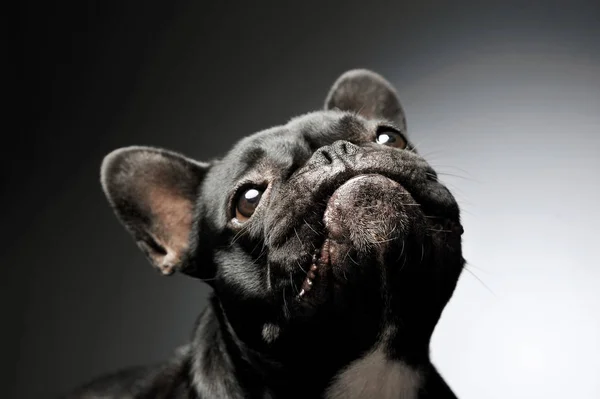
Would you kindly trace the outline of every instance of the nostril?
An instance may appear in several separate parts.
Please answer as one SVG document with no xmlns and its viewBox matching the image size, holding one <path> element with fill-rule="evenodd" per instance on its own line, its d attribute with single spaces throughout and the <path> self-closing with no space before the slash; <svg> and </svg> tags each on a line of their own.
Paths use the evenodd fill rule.
<svg viewBox="0 0 600 399">
<path fill-rule="evenodd" d="M 326 150 L 322 150 L 320 151 L 322 156 L 325 160 L 326 162 L 330 164 L 333 163 L 333 158 L 330 153 Z"/>
<path fill-rule="evenodd" d="M 341 155 L 351 155 L 356 154 L 358 150 L 357 146 L 347 141 L 341 140 L 337 141 L 334 145 L 334 149 L 335 148 L 337 153 Z"/>
<path fill-rule="evenodd" d="M 340 145 L 340 149 L 343 154 L 348 154 L 348 147 L 346 142 L 342 142 Z"/>
</svg>

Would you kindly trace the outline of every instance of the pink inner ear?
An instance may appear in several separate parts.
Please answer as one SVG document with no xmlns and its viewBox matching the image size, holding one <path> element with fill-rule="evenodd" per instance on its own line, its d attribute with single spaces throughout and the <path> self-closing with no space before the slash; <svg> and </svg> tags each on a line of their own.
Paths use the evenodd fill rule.
<svg viewBox="0 0 600 399">
<path fill-rule="evenodd" d="M 149 189 L 148 198 L 148 204 L 152 213 L 154 222 L 151 227 L 151 231 L 154 238 L 167 252 L 167 254 L 153 254 L 156 264 L 164 274 L 169 274 L 173 272 L 175 267 L 183 260 L 183 257 L 189 246 L 189 238 L 191 230 L 193 213 L 193 203 L 188 199 L 174 190 L 170 190 L 155 186 Z"/>
</svg>

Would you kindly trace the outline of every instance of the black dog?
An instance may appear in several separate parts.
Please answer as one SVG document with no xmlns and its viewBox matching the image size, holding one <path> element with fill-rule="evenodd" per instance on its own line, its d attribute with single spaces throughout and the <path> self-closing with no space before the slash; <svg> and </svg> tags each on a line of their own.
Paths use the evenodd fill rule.
<svg viewBox="0 0 600 399">
<path fill-rule="evenodd" d="M 88 384 L 72 397 L 187 398 L 456 398 L 429 360 L 429 342 L 435 326 L 456 285 L 464 263 L 461 251 L 461 228 L 457 203 L 433 170 L 408 141 L 404 113 L 393 87 L 379 75 L 364 69 L 347 72 L 336 81 L 326 100 L 325 110 L 307 114 L 278 127 L 259 132 L 240 141 L 222 160 L 202 164 L 170 151 L 144 147 L 123 148 L 108 155 L 102 164 L 101 181 L 111 206 L 153 265 L 166 275 L 177 271 L 204 280 L 215 290 L 209 306 L 199 318 L 192 341 L 169 362 L 154 368 L 127 370 Z"/>
</svg>

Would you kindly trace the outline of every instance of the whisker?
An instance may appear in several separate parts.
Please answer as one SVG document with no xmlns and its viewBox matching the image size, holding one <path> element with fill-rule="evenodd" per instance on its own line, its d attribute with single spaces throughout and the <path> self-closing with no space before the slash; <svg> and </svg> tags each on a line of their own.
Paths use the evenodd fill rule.
<svg viewBox="0 0 600 399">
<path fill-rule="evenodd" d="M 427 230 L 432 231 L 438 232 L 442 232 L 451 233 L 452 231 L 453 230 L 437 229 L 431 228 L 427 228 Z"/>
<path fill-rule="evenodd" d="M 472 182 L 478 183 L 482 183 L 481 182 L 473 178 L 459 175 L 451 173 L 445 172 L 436 172 L 439 174 L 437 175 L 448 176 L 465 180 Z"/>
<path fill-rule="evenodd" d="M 419 143 L 415 142 L 416 143 L 411 143 L 411 145 L 415 150 L 420 151 L 420 147 L 422 143 L 422 141 L 417 142 Z"/>
<path fill-rule="evenodd" d="M 474 217 L 477 217 L 477 215 L 464 207 L 464 206 L 459 203 L 461 213 L 465 213 L 470 215 Z"/>
<path fill-rule="evenodd" d="M 261 252 L 252 262 L 253 265 L 258 265 L 258 263 L 262 257 L 266 254 L 267 250 L 266 246 L 265 248 L 264 246 L 263 249 Z"/>
<path fill-rule="evenodd" d="M 494 291 L 481 280 L 473 271 L 468 268 L 466 264 L 465 265 L 464 270 L 466 270 L 468 272 L 484 286 L 492 295 L 497 296 Z"/>
<path fill-rule="evenodd" d="M 401 267 L 399 268 L 398 273 L 400 273 L 406 265 L 407 259 L 407 257 L 403 257 L 403 263 Z M 404 239 L 403 241 L 403 245 L 400 257 L 398 258 L 402 257 L 402 254 L 404 250 Z"/>
<path fill-rule="evenodd" d="M 490 274 L 491 273 L 483 268 L 479 267 L 475 265 L 471 262 L 469 262 L 467 263 L 470 268 L 472 268 L 476 269 L 481 272 L 488 274 Z"/>
<path fill-rule="evenodd" d="M 359 266 L 359 263 L 353 259 L 351 255 L 350 256 L 351 249 L 349 249 L 346 255 L 352 262 L 358 266 Z"/>
<path fill-rule="evenodd" d="M 295 227 L 293 229 L 295 233 L 296 236 L 300 242 L 300 244 L 303 244 L 302 240 L 301 240 L 297 231 Z"/>
<path fill-rule="evenodd" d="M 435 163 L 431 165 L 435 168 L 451 168 L 459 171 L 463 173 L 476 180 L 477 180 L 468 170 L 455 166 L 456 165 L 440 164 Z"/>
<path fill-rule="evenodd" d="M 290 281 L 292 288 L 296 293 L 297 294 L 299 294 L 298 288 L 295 285 L 293 281 L 292 272 L 289 273 L 290 279 Z"/>
<path fill-rule="evenodd" d="M 298 261 L 297 259 L 296 261 L 295 261 L 298 267 L 306 274 L 308 274 L 308 272 L 303 268 L 302 267 Z"/>
<path fill-rule="evenodd" d="M 261 244 L 259 241 L 253 248 L 251 252 L 252 253 L 254 253 L 259 245 L 261 245 Z M 261 254 L 264 249 L 264 245 L 263 243 L 263 248 L 261 250 Z M 260 258 L 260 253 L 259 256 Z"/>
<path fill-rule="evenodd" d="M 313 229 L 311 225 L 304 219 L 303 219 L 305 223 L 315 234 L 320 235 L 315 229 Z"/>
<path fill-rule="evenodd" d="M 271 274 L 271 267 L 270 262 L 267 262 L 267 267 L 266 271 L 267 279 L 267 287 L 268 291 L 272 291 Z"/>
<path fill-rule="evenodd" d="M 387 235 L 390 239 L 392 239 L 395 237 L 392 237 L 393 233 L 395 232 L 397 228 L 397 224 L 394 224 L 393 228 L 391 230 Z"/>
<path fill-rule="evenodd" d="M 233 238 L 231 244 L 230 242 L 230 247 L 234 245 L 242 236 L 248 232 L 248 228 L 244 225 L 235 235 Z"/>
<path fill-rule="evenodd" d="M 421 157 L 427 159 L 431 164 L 431 159 L 443 154 L 443 151 L 441 150 L 430 150 L 430 151 L 422 153 L 420 153 Z"/>
<path fill-rule="evenodd" d="M 392 241 L 396 238 L 394 237 L 391 238 L 380 240 L 370 242 L 373 244 L 380 244 Z"/>
<path fill-rule="evenodd" d="M 283 295 L 284 307 L 286 315 L 287 317 L 290 313 L 289 308 L 288 309 L 287 302 L 285 296 L 285 290 L 286 286 L 284 284 L 283 291 Z"/>
<path fill-rule="evenodd" d="M 359 209 L 365 209 L 365 210 L 378 208 L 381 206 L 377 205 L 366 205 L 357 207 Z M 418 207 L 422 205 L 418 203 L 402 203 L 399 205 L 408 206 L 416 206 Z"/>
</svg>

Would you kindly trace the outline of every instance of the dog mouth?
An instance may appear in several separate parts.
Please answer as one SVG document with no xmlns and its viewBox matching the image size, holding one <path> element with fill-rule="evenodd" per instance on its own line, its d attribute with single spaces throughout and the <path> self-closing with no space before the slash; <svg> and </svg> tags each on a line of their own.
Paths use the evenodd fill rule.
<svg viewBox="0 0 600 399">
<path fill-rule="evenodd" d="M 328 199 L 323 216 L 324 231 L 322 244 L 314 250 L 309 267 L 297 293 L 297 299 L 304 300 L 310 297 L 320 296 L 315 290 L 323 294 L 327 291 L 327 282 L 341 276 L 345 279 L 339 285 L 345 285 L 348 269 L 359 265 L 351 256 L 356 255 L 382 263 L 385 255 L 401 249 L 399 256 L 403 255 L 405 238 L 416 230 L 427 230 L 427 234 L 432 235 L 456 234 L 461 235 L 463 231 L 459 221 L 451 218 L 430 214 L 430 207 L 417 201 L 404 185 L 389 177 L 379 174 L 362 174 L 351 178 L 336 188 Z"/>
<path fill-rule="evenodd" d="M 325 228 L 323 244 L 313 252 L 310 266 L 302 283 L 297 298 L 302 299 L 332 272 L 332 268 L 344 268 L 343 261 L 348 258 L 351 251 L 367 251 L 377 246 L 380 251 L 382 246 L 393 243 L 405 233 L 410 223 L 410 218 L 405 208 L 417 205 L 408 192 L 397 182 L 385 176 L 376 174 L 354 176 L 339 186 L 327 200 L 327 205 L 323 215 L 323 221 Z M 341 252 L 345 252 L 346 256 L 340 256 Z"/>
</svg>

